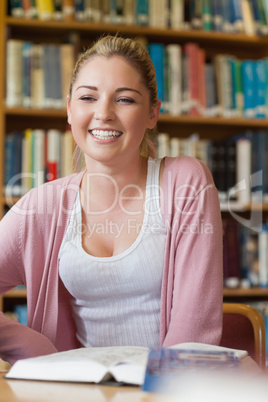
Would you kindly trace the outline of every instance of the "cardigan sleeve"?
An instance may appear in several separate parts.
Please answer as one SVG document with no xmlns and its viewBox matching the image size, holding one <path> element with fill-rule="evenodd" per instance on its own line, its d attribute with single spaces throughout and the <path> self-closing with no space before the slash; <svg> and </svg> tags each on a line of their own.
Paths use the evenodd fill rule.
<svg viewBox="0 0 268 402">
<path fill-rule="evenodd" d="M 21 238 L 21 227 L 24 217 L 11 209 L 3 218 L 0 222 L 0 242 L 1 246 L 0 261 L 0 293 L 2 294 L 14 287 L 18 285 L 26 285 L 24 266 L 22 256 L 23 252 Z M 21 358 L 31 357 L 39 355 L 52 353 L 57 351 L 53 345 L 45 336 L 30 328 L 6 317 L 3 313 L 0 313 L 0 356 L 3 360 L 12 364 L 17 360 Z"/>
<path fill-rule="evenodd" d="M 169 270 L 168 289 L 170 308 L 168 308 L 167 328 L 163 345 L 168 346 L 184 342 L 198 342 L 212 344 L 219 344 L 222 330 L 222 293 L 223 279 L 222 256 L 222 225 L 218 194 L 208 169 L 197 161 L 186 159 L 180 172 L 179 178 L 175 182 L 173 193 L 173 203 L 170 223 L 171 227 L 168 255 Z"/>
</svg>

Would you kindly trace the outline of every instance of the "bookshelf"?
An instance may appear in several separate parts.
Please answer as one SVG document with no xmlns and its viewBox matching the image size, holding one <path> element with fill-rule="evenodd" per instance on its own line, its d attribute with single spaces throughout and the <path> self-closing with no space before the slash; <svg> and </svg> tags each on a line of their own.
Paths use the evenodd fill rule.
<svg viewBox="0 0 268 402">
<path fill-rule="evenodd" d="M 268 37 L 263 36 L 240 34 L 232 34 L 217 32 L 210 32 L 199 30 L 182 30 L 166 28 L 155 28 L 131 25 L 119 25 L 99 23 L 90 23 L 74 21 L 46 21 L 23 18 L 15 18 L 7 15 L 7 1 L 0 1 L 0 54 L 5 61 L 6 47 L 6 42 L 8 38 L 27 40 L 33 40 L 41 43 L 47 41 L 55 43 L 62 43 L 66 35 L 71 32 L 79 33 L 81 46 L 87 46 L 96 38 L 104 33 L 114 34 L 118 32 L 124 35 L 134 37 L 145 37 L 150 42 L 160 42 L 166 44 L 177 43 L 182 45 L 188 42 L 195 42 L 204 48 L 209 56 L 215 55 L 219 53 L 231 53 L 242 59 L 249 57 L 256 59 L 268 56 Z M 197 130 L 201 138 L 221 139 L 237 134 L 238 130 L 253 129 L 268 129 L 268 119 L 231 118 L 160 114 L 158 128 L 160 132 L 166 131 L 172 136 L 186 137 Z M 15 130 L 24 130 L 29 127 L 48 129 L 52 127 L 63 131 L 66 125 L 66 111 L 62 109 L 44 109 L 17 107 L 6 107 L 5 102 L 5 91 L 6 75 L 4 63 L 0 63 L 0 150 L 0 187 L 3 188 L 4 180 L 3 168 L 4 164 L 4 142 L 6 133 Z M 268 289 L 251 288 L 249 289 L 224 289 L 223 295 L 225 300 L 259 299 L 268 300 Z M 0 297 L 0 310 L 6 309 L 4 305 L 26 298 L 26 290 L 12 290 Z M 252 208 L 268 213 L 268 204 L 243 206 L 243 212 L 248 212 Z M 0 216 L 3 216 L 4 210 L 7 206 L 7 201 L 2 193 L 0 199 Z M 14 197 L 11 202 L 15 202 L 19 198 Z M 223 208 L 223 214 L 228 214 L 227 210 Z"/>
</svg>

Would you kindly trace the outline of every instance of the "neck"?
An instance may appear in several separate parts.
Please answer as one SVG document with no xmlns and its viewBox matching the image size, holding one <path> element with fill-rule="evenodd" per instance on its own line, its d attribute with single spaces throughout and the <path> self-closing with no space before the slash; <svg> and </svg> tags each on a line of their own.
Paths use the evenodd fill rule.
<svg viewBox="0 0 268 402">
<path fill-rule="evenodd" d="M 114 166 L 106 165 L 102 163 L 87 163 L 87 167 L 86 172 L 83 178 L 81 190 L 82 198 L 82 204 L 92 211 L 102 210 L 118 205 L 119 197 L 140 197 L 145 191 L 147 172 L 147 159 L 140 156 L 133 161 L 129 161 L 123 166 L 122 164 Z"/>
</svg>

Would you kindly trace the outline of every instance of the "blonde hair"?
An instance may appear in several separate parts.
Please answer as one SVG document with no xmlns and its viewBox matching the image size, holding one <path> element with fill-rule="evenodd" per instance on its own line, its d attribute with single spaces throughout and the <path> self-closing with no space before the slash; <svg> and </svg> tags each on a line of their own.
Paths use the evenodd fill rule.
<svg viewBox="0 0 268 402">
<path fill-rule="evenodd" d="M 89 60 L 95 56 L 103 56 L 107 58 L 114 56 L 121 56 L 131 64 L 140 74 L 144 84 L 148 90 L 150 95 L 150 101 L 152 106 L 156 105 L 158 101 L 158 97 L 156 75 L 154 66 L 148 52 L 142 44 L 132 39 L 108 35 L 101 38 L 93 44 L 93 46 L 86 50 L 79 58 L 75 66 L 72 76 L 69 91 L 69 99 L 71 99 L 74 84 L 81 69 Z M 152 152 L 155 137 L 157 133 L 157 127 L 153 129 L 147 129 L 140 147 L 140 153 L 145 156 L 149 156 Z"/>
</svg>

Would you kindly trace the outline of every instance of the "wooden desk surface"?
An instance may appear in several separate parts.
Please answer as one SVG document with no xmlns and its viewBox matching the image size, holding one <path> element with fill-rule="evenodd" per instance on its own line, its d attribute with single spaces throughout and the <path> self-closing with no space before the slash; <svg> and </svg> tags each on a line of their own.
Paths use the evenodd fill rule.
<svg viewBox="0 0 268 402">
<path fill-rule="evenodd" d="M 95 385 L 89 384 L 65 383 L 15 380 L 7 380 L 3 378 L 5 374 L 4 372 L 0 372 L 0 402 L 85 402 L 159 402 L 166 402 L 167 400 L 160 396 L 146 393 L 142 391 L 139 387 L 121 386 Z"/>
</svg>

